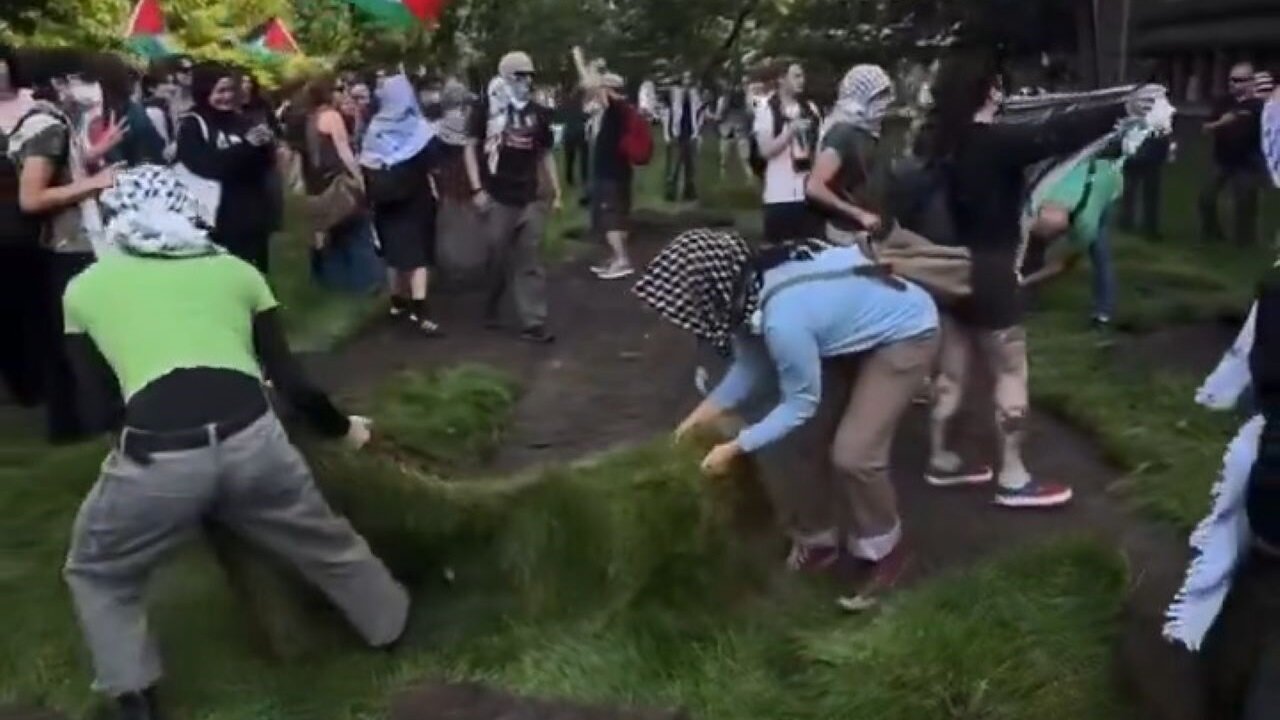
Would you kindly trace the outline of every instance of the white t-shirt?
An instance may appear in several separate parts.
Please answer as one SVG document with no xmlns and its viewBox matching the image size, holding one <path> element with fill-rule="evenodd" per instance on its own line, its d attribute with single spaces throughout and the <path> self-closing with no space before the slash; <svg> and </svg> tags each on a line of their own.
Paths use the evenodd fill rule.
<svg viewBox="0 0 1280 720">
<path fill-rule="evenodd" d="M 806 200 L 805 187 L 809 172 L 796 172 L 794 160 L 798 157 L 812 157 L 813 148 L 804 148 L 803 143 L 793 140 L 789 148 L 768 159 L 764 179 L 763 204 L 791 203 Z M 770 101 L 760 102 L 756 110 L 753 128 L 757 143 L 762 149 L 776 138 L 774 116 Z M 784 102 L 781 108 L 785 124 L 801 115 L 801 105 L 795 102 L 789 104 Z"/>
</svg>

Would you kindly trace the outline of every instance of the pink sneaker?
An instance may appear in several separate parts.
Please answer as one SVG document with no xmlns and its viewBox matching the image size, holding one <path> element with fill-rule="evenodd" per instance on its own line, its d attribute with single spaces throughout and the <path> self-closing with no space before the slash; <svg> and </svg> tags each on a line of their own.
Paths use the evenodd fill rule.
<svg viewBox="0 0 1280 720">
<path fill-rule="evenodd" d="M 1073 491 L 1071 487 L 1065 484 L 1033 480 L 1021 488 L 1016 489 L 1002 488 L 998 489 L 995 498 L 995 503 L 1003 507 L 1019 509 L 1039 509 L 1060 507 L 1069 503 L 1073 498 Z"/>
</svg>

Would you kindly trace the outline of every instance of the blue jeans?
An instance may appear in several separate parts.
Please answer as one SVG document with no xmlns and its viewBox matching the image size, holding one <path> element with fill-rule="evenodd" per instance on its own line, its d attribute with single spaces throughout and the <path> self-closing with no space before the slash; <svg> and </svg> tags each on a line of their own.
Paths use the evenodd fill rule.
<svg viewBox="0 0 1280 720">
<path fill-rule="evenodd" d="M 322 250 L 313 251 L 312 264 L 313 275 L 319 284 L 331 290 L 356 294 L 372 294 L 381 289 L 385 281 L 384 265 L 378 256 L 374 244 L 372 224 L 368 218 L 361 217 L 339 226 L 330 232 L 327 244 Z"/>
<path fill-rule="evenodd" d="M 1116 280 L 1111 248 L 1111 231 L 1110 220 L 1111 210 L 1103 213 L 1099 228 L 1098 236 L 1089 249 L 1091 268 L 1091 278 L 1094 318 L 1111 320 L 1114 316 L 1116 303 Z"/>
</svg>

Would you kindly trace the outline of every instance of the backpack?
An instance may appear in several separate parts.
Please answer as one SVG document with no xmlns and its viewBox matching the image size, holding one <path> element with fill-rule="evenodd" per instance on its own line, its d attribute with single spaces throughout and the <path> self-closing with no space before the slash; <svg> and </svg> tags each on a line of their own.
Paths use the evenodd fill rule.
<svg viewBox="0 0 1280 720">
<path fill-rule="evenodd" d="M 654 143 L 649 125 L 636 109 L 628 103 L 623 102 L 622 106 L 623 126 L 620 144 L 620 150 L 622 155 L 631 166 L 645 166 L 652 160 L 654 149 Z"/>
<path fill-rule="evenodd" d="M 4 153 L 0 155 L 0 247 L 36 246 L 40 240 L 44 222 L 40 216 L 28 214 L 21 209 L 19 202 L 19 186 L 20 170 L 18 164 L 8 152 L 7 144 L 27 120 L 38 111 L 33 110 L 22 117 L 4 139 L 6 147 Z"/>
<path fill-rule="evenodd" d="M 759 179 L 763 179 L 767 170 L 768 160 L 764 156 L 761 150 L 754 129 L 748 135 L 748 164 L 754 175 Z M 781 100 L 776 93 L 769 97 L 767 104 L 771 112 L 773 120 L 773 134 L 776 138 L 783 130 L 786 120 L 781 108 Z M 801 112 L 816 122 L 820 118 L 820 114 L 811 102 L 800 101 Z M 797 169 L 807 171 L 809 168 Z"/>
<path fill-rule="evenodd" d="M 869 256 L 876 261 L 890 266 L 893 273 L 923 287 L 944 307 L 972 295 L 972 257 L 969 249 L 959 244 L 951 201 L 949 169 L 946 163 L 927 163 L 910 158 L 898 162 L 892 169 L 887 196 L 887 209 L 895 221 L 886 225 L 887 231 L 867 241 Z"/>
</svg>

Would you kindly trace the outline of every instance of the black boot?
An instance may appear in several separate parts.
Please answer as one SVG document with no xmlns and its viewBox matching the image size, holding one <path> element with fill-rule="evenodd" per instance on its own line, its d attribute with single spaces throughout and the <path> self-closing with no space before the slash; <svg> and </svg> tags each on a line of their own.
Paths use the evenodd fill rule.
<svg viewBox="0 0 1280 720">
<path fill-rule="evenodd" d="M 154 688 L 149 688 L 141 692 L 130 693 L 116 697 L 119 720 L 162 720 L 163 716 L 159 712 Z"/>
</svg>

